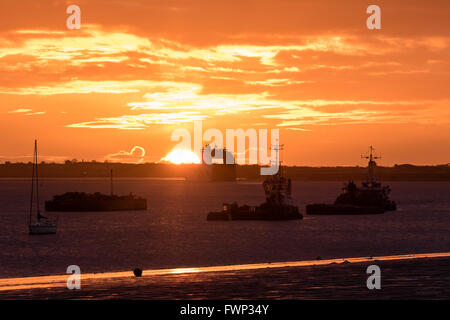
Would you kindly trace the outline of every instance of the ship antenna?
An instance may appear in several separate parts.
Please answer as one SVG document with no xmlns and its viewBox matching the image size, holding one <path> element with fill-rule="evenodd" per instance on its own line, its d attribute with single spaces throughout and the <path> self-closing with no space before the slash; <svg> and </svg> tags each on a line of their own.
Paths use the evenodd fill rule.
<svg viewBox="0 0 450 320">
<path fill-rule="evenodd" d="M 374 150 L 373 146 L 370 146 L 369 150 L 369 154 L 370 155 L 366 156 L 361 155 L 361 158 L 367 159 L 369 160 L 368 167 L 369 172 L 368 173 L 368 180 L 371 182 L 375 182 L 374 167 L 375 169 L 376 163 L 374 160 L 379 159 L 381 159 L 381 156 L 375 156 L 374 154 L 375 148 Z"/>
<path fill-rule="evenodd" d="M 279 143 L 279 139 L 276 139 L 276 143 L 274 147 L 273 143 L 270 148 L 276 152 L 276 164 L 280 166 L 281 168 L 281 162 L 279 162 L 279 151 L 283 150 L 284 148 L 284 144 L 280 145 Z"/>
</svg>

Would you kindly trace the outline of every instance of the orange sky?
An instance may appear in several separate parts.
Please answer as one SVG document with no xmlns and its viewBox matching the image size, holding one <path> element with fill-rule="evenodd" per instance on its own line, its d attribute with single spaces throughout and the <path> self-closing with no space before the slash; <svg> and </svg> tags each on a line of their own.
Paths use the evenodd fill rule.
<svg viewBox="0 0 450 320">
<path fill-rule="evenodd" d="M 204 128 L 232 129 L 243 128 L 280 128 L 280 141 L 285 145 L 283 160 L 290 165 L 364 165 L 359 156 L 372 144 L 383 156 L 382 165 L 399 163 L 436 164 L 450 162 L 450 94 L 448 88 L 450 80 L 450 1 L 260 1 L 153 1 L 135 0 L 21 1 L 3 0 L 0 4 L 0 160 L 31 161 L 34 137 L 39 140 L 40 160 L 57 161 L 74 158 L 88 160 L 159 161 L 177 144 L 169 139 L 176 128 L 193 129 L 192 121 L 202 119 Z M 382 30 L 367 30 L 365 9 L 370 3 L 381 6 Z M 70 3 L 81 6 L 82 24 L 80 30 L 68 30 L 66 8 Z"/>
</svg>

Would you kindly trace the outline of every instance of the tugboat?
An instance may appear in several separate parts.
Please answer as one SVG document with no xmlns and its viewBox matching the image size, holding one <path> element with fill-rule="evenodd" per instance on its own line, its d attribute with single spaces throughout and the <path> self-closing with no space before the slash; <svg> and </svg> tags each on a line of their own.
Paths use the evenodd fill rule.
<svg viewBox="0 0 450 320">
<path fill-rule="evenodd" d="M 230 204 L 224 203 L 222 212 L 212 212 L 208 213 L 207 218 L 208 221 L 217 220 L 287 220 L 302 219 L 303 217 L 301 213 L 300 213 L 291 196 L 291 180 L 285 177 L 282 167 L 280 163 L 278 172 L 274 175 L 267 177 L 263 184 L 266 200 L 265 202 L 258 206 L 250 206 L 246 205 L 240 206 L 235 202 Z M 277 164 L 278 162 L 278 150 L 281 150 L 277 147 L 273 149 L 277 152 Z"/>
<path fill-rule="evenodd" d="M 137 197 L 132 194 L 120 196 L 114 194 L 113 192 L 112 169 L 111 171 L 111 194 L 107 195 L 97 192 L 92 194 L 81 192 L 68 192 L 64 194 L 53 196 L 53 199 L 45 202 L 45 207 L 46 211 L 70 212 L 93 211 L 120 211 L 143 210 L 147 210 L 147 202 L 145 198 Z"/>
<path fill-rule="evenodd" d="M 344 185 L 342 194 L 338 196 L 333 204 L 311 204 L 306 206 L 306 213 L 309 215 L 348 215 L 371 214 L 381 214 L 387 211 L 392 211 L 396 210 L 396 203 L 388 198 L 391 190 L 389 186 L 383 186 L 376 179 L 374 173 L 376 165 L 375 159 L 381 159 L 373 154 L 374 148 L 370 145 L 370 152 L 369 156 L 361 156 L 369 160 L 368 165 L 368 171 L 367 180 L 362 182 L 362 186 L 358 188 L 354 182 L 350 181 Z"/>
</svg>

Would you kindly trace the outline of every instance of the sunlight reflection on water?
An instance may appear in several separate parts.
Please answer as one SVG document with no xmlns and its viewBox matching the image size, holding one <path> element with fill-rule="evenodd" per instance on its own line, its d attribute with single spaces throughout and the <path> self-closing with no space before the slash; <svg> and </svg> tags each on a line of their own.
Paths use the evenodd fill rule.
<svg viewBox="0 0 450 320">
<path fill-rule="evenodd" d="M 247 270 L 252 270 L 268 268 L 298 267 L 327 265 L 335 263 L 357 263 L 375 261 L 383 261 L 404 260 L 426 258 L 450 257 L 450 252 L 443 252 L 441 253 L 413 254 L 386 256 L 369 257 L 347 258 L 320 260 L 297 261 L 285 262 L 268 263 L 233 265 L 186 268 L 158 269 L 154 270 L 144 270 L 142 276 L 145 277 L 176 274 L 200 273 L 207 272 L 221 272 Z M 40 288 L 62 287 L 66 286 L 66 282 L 69 275 L 55 275 L 51 276 L 11 278 L 0 279 L 0 291 L 33 289 Z M 81 279 L 84 284 L 90 280 L 125 278 L 134 278 L 132 271 L 125 271 L 121 272 L 81 274 Z"/>
</svg>

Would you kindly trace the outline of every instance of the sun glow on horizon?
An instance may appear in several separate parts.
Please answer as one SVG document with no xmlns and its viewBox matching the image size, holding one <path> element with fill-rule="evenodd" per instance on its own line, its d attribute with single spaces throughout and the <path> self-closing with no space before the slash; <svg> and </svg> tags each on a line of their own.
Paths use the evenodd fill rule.
<svg viewBox="0 0 450 320">
<path fill-rule="evenodd" d="M 177 150 L 173 150 L 163 158 L 160 160 L 170 162 L 174 164 L 200 164 L 200 160 L 197 155 L 193 152 L 189 150 L 175 149 Z"/>
</svg>

